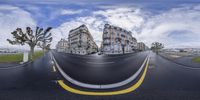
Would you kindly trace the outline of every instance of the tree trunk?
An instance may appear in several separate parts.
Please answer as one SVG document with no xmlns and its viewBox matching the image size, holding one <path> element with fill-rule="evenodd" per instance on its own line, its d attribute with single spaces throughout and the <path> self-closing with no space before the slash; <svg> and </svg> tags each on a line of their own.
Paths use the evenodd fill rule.
<svg viewBox="0 0 200 100">
<path fill-rule="evenodd" d="M 45 52 L 45 48 L 41 49 L 43 50 L 43 55 Z"/>
<path fill-rule="evenodd" d="M 125 53 L 124 50 L 125 52 L 124 47 L 125 46 L 122 46 L 122 50 L 123 54 Z"/>
<path fill-rule="evenodd" d="M 45 52 L 45 47 L 46 43 L 44 41 L 43 44 L 42 49 L 44 55 Z"/>
<path fill-rule="evenodd" d="M 34 50 L 34 46 L 31 46 L 30 49 L 30 60 L 32 61 L 33 60 Z"/>
<path fill-rule="evenodd" d="M 156 54 L 158 54 L 159 50 L 157 48 L 156 50 Z"/>
</svg>

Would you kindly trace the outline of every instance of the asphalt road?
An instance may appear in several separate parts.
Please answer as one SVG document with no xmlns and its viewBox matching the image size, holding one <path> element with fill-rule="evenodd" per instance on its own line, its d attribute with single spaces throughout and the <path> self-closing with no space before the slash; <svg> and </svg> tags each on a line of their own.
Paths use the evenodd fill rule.
<svg viewBox="0 0 200 100">
<path fill-rule="evenodd" d="M 136 96 L 137 94 L 143 98 L 144 99 L 149 99 L 147 100 L 155 99 L 159 98 L 159 100 L 199 100 L 200 98 L 200 70 L 191 68 L 186 68 L 185 66 L 179 65 L 170 61 L 170 60 L 165 59 L 162 57 L 151 52 L 150 55 L 150 65 L 148 69 L 146 77 L 143 83 L 135 92 Z"/>
<path fill-rule="evenodd" d="M 135 54 L 124 55 L 114 56 L 103 56 L 99 55 L 89 56 L 79 56 L 68 54 L 53 52 L 55 58 L 59 65 L 65 72 L 67 74 L 71 77 L 81 82 L 92 84 L 110 84 L 118 82 L 125 80 L 135 73 L 141 66 L 148 54 L 148 52 L 143 52 Z"/>
<path fill-rule="evenodd" d="M 144 81 L 139 88 L 134 91 L 127 94 L 122 95 L 108 96 L 87 96 L 75 94 L 69 92 L 61 88 L 55 81 L 59 79 L 65 79 L 60 76 L 59 72 L 53 72 L 52 65 L 50 65 L 50 59 L 49 55 L 45 55 L 45 56 L 26 66 L 12 69 L 0 70 L 0 100 L 200 100 L 200 70 L 196 69 L 185 68 L 185 67 L 172 62 L 161 57 L 151 52 L 150 55 L 150 65 L 147 71 L 146 77 L 145 77 Z M 59 54 L 55 53 L 56 59 L 61 61 L 58 63 L 63 67 L 61 68 L 67 67 L 65 68 L 71 69 L 71 67 L 64 66 L 60 63 L 65 62 L 74 61 L 74 63 L 70 63 L 71 65 L 76 64 L 75 69 L 80 68 L 79 64 L 85 63 L 85 60 L 88 59 L 95 63 L 87 68 L 104 68 L 101 63 L 105 62 L 116 62 L 114 63 L 110 63 L 102 64 L 109 67 L 112 66 L 111 69 L 113 68 L 113 72 L 107 78 L 106 75 L 102 77 L 109 79 L 111 76 L 117 79 L 107 82 L 110 83 L 122 80 L 132 74 L 137 66 L 128 66 L 129 65 L 135 65 L 133 60 L 139 59 L 141 55 L 147 55 L 144 53 L 130 55 L 126 55 L 122 57 L 117 58 L 109 57 L 106 59 L 101 59 L 103 61 L 96 62 L 91 59 L 100 59 L 93 57 L 89 59 L 91 57 L 86 57 L 79 61 L 76 61 L 77 63 L 73 60 L 77 58 L 81 58 L 73 55 L 69 55 Z M 127 62 L 131 61 L 126 67 L 122 66 L 118 68 L 123 72 L 124 67 L 131 71 L 124 70 L 125 72 L 130 74 L 122 75 L 126 73 L 118 73 L 116 68 L 113 66 L 120 64 L 119 60 L 121 61 L 127 58 Z M 73 77 L 83 81 L 87 81 L 91 81 L 87 83 L 103 82 L 100 77 L 100 81 L 96 80 L 89 80 L 93 78 L 91 77 L 85 80 L 79 76 Z M 117 72 L 121 78 L 118 80 L 115 76 Z M 77 74 L 81 74 L 77 72 L 82 70 L 80 69 L 73 73 Z M 98 78 L 98 75 L 102 75 L 99 73 L 94 77 Z M 84 72 L 81 73 L 84 78 L 88 75 L 83 76 Z M 66 58 L 67 59 L 62 61 L 61 58 Z M 133 57 L 139 57 L 139 58 L 135 59 Z M 142 61 L 137 63 L 140 65 Z M 121 63 L 122 65 L 126 65 L 125 63 Z M 84 71 L 90 70 L 86 68 Z M 68 69 L 64 71 L 68 73 Z M 85 67 L 84 65 L 81 67 Z"/>
</svg>

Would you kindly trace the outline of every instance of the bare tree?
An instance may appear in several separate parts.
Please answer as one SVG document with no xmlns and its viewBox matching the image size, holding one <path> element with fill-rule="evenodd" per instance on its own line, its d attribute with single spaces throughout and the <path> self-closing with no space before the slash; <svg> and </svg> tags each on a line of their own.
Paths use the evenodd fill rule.
<svg viewBox="0 0 200 100">
<path fill-rule="evenodd" d="M 36 27 L 36 30 L 33 34 L 33 30 L 29 27 L 27 27 L 25 32 L 23 32 L 21 28 L 18 28 L 14 31 L 10 33 L 13 35 L 14 40 L 7 39 L 8 42 L 13 45 L 19 44 L 22 45 L 28 44 L 30 48 L 30 59 L 33 60 L 34 49 L 37 44 L 38 46 L 39 41 L 41 43 L 43 43 L 44 39 L 45 41 L 47 36 L 48 39 L 46 40 L 51 41 L 52 41 L 51 33 L 49 34 L 48 34 L 52 28 L 50 27 L 49 27 L 45 30 L 43 32 L 43 28 Z"/>
<path fill-rule="evenodd" d="M 157 42 L 153 42 L 151 45 L 151 50 L 155 51 L 157 54 L 160 50 L 160 49 L 164 48 L 164 44 Z"/>
<path fill-rule="evenodd" d="M 49 50 L 50 48 L 51 42 L 52 40 L 51 33 L 47 32 L 44 32 L 43 36 L 42 41 L 39 41 L 37 45 L 38 46 L 41 48 L 42 48 L 43 52 L 45 52 L 45 50 Z"/>
</svg>

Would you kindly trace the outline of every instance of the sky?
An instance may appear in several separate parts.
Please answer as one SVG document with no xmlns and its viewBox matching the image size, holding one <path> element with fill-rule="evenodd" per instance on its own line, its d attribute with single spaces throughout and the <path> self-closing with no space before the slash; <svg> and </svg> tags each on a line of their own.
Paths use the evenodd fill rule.
<svg viewBox="0 0 200 100">
<path fill-rule="evenodd" d="M 87 26 L 95 41 L 99 45 L 101 44 L 104 24 L 109 24 L 120 27 L 132 32 L 133 37 L 137 37 L 136 38 L 138 42 L 144 42 L 148 46 L 150 46 L 152 42 L 156 41 L 160 42 L 164 44 L 166 48 L 200 48 L 200 0 L 0 0 L 0 48 L 9 48 L 28 49 L 27 45 L 23 46 L 17 45 L 10 45 L 5 39 L 12 39 L 12 35 L 10 33 L 18 27 L 25 29 L 25 27 L 32 27 L 34 30 L 36 26 L 45 28 L 50 27 L 54 27 L 51 31 L 53 38 L 51 48 L 55 48 L 55 46 L 60 39 L 63 38 L 67 39 L 70 30 L 78 27 L 83 24 Z"/>
</svg>

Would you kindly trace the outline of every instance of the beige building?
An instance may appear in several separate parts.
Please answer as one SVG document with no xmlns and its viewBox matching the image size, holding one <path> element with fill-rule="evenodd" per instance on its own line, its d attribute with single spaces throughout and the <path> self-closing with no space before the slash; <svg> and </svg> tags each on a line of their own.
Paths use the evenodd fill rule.
<svg viewBox="0 0 200 100">
<path fill-rule="evenodd" d="M 138 45 L 137 47 L 137 39 L 134 37 L 132 37 L 132 39 L 130 43 L 131 43 L 132 50 L 135 52 L 136 50 L 137 52 L 138 47 L 137 49 Z"/>
<path fill-rule="evenodd" d="M 68 41 L 64 39 L 62 39 L 57 43 L 56 48 L 56 50 L 59 52 L 64 52 L 68 53 L 69 45 L 68 46 Z"/>
<path fill-rule="evenodd" d="M 81 26 L 75 29 L 71 30 L 70 30 L 68 38 L 69 44 L 69 53 L 76 54 L 84 55 L 94 53 L 98 51 L 98 47 L 94 41 L 94 40 L 90 33 L 88 29 L 85 25 L 81 25 Z"/>
<path fill-rule="evenodd" d="M 136 38 L 132 37 L 132 33 L 130 31 L 126 31 L 126 30 L 119 27 L 114 26 L 107 24 L 104 25 L 103 36 L 103 41 L 102 52 L 105 54 L 119 54 L 130 53 L 134 52 L 137 48 L 137 42 Z"/>
<path fill-rule="evenodd" d="M 138 44 L 138 47 L 137 47 L 139 51 L 144 51 L 146 49 L 146 45 L 142 42 L 138 42 L 137 46 Z"/>
</svg>

